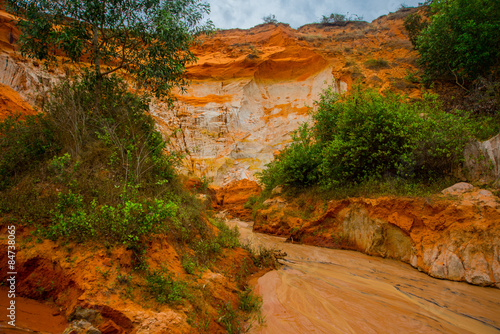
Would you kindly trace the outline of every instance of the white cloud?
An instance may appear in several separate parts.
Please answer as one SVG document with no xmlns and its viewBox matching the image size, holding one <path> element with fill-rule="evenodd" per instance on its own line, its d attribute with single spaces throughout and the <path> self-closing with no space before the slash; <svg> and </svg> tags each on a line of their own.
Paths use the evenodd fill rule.
<svg viewBox="0 0 500 334">
<path fill-rule="evenodd" d="M 304 0 L 255 0 L 251 1 L 245 0 L 204 0 L 211 4 L 211 12 L 210 17 L 217 28 L 227 29 L 232 28 L 239 28 L 246 29 L 264 22 L 262 18 L 270 14 L 274 14 L 279 21 L 290 24 L 294 29 L 302 25 L 319 21 L 323 15 L 328 15 L 332 13 L 351 14 L 356 14 L 363 17 L 365 21 L 371 21 L 379 16 L 387 14 L 396 10 L 403 4 L 410 6 L 417 6 L 419 2 L 423 2 L 423 0 L 404 0 L 400 1 L 390 0 L 360 0 L 342 1 L 338 0 L 334 1 L 320 0 L 316 1 Z"/>
</svg>

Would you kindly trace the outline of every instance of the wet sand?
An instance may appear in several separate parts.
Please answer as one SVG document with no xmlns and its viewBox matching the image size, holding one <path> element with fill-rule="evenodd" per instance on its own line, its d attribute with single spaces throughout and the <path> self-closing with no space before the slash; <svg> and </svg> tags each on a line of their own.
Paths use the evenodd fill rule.
<svg viewBox="0 0 500 334">
<path fill-rule="evenodd" d="M 7 308 L 10 302 L 8 295 L 8 289 L 5 287 L 0 287 L 0 334 L 7 334 L 33 333 L 46 334 L 59 334 L 64 331 L 68 324 L 64 316 L 62 316 L 56 306 L 17 296 L 15 299 L 16 317 L 15 321 L 16 327 L 13 327 L 7 323 L 11 320 L 7 316 Z"/>
<path fill-rule="evenodd" d="M 238 225 L 243 239 L 247 239 L 255 246 L 261 245 L 283 250 L 288 254 L 281 269 L 270 272 L 258 279 L 255 289 L 263 298 L 262 314 L 265 318 L 265 326 L 254 325 L 251 333 L 500 333 L 500 290 L 495 288 L 487 288 L 470 285 L 466 283 L 434 279 L 401 262 L 369 256 L 356 252 L 285 243 L 283 238 L 253 233 L 247 223 L 234 220 L 229 223 Z"/>
</svg>

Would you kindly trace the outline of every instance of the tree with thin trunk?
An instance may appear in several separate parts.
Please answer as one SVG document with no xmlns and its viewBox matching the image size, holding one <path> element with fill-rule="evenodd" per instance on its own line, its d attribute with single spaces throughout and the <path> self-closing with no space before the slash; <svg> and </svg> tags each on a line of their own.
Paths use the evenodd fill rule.
<svg viewBox="0 0 500 334">
<path fill-rule="evenodd" d="M 211 11 L 208 4 L 199 0 L 57 0 L 6 0 L 8 10 L 20 18 L 19 23 L 22 33 L 18 43 L 22 54 L 37 59 L 51 61 L 57 56 L 64 56 L 77 63 L 89 64 L 96 77 L 98 82 L 104 77 L 114 72 L 125 72 L 135 80 L 139 88 L 149 89 L 155 96 L 169 99 L 173 88 L 177 87 L 181 89 L 187 84 L 185 77 L 185 66 L 197 59 L 190 50 L 197 35 L 210 32 L 214 27 L 211 21 L 203 21 L 203 16 Z"/>
</svg>

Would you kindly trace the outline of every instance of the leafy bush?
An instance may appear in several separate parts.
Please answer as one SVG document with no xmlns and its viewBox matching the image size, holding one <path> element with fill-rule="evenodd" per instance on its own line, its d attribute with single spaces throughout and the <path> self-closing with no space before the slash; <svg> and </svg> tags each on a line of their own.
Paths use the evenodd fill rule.
<svg viewBox="0 0 500 334">
<path fill-rule="evenodd" d="M 408 103 L 405 97 L 393 94 L 381 95 L 371 90 L 366 90 L 356 87 L 352 92 L 341 99 L 330 88 L 324 91 L 317 103 L 317 110 L 313 115 L 314 127 L 303 125 L 291 145 L 282 152 L 259 176 L 267 190 L 279 185 L 291 186 L 298 188 L 321 184 L 329 188 L 336 186 L 390 178 L 399 178 L 424 181 L 446 176 L 461 160 L 464 146 L 470 139 L 472 130 L 466 117 L 441 111 L 435 96 L 426 95 L 422 101 Z"/>
<path fill-rule="evenodd" d="M 176 280 L 171 273 L 164 271 L 154 271 L 146 276 L 147 285 L 147 289 L 150 294 L 155 298 L 157 302 L 162 303 L 166 303 L 171 304 L 178 303 L 182 300 L 188 297 L 188 284 L 180 280 Z"/>
<path fill-rule="evenodd" d="M 417 39 L 423 29 L 425 29 L 427 25 L 427 23 L 422 17 L 419 13 L 412 13 L 405 18 L 404 23 L 403 23 L 406 31 L 407 31 L 410 41 L 414 47 L 416 47 Z"/>
<path fill-rule="evenodd" d="M 433 13 L 430 24 L 419 35 L 416 41 L 416 47 L 420 57 L 419 62 L 424 68 L 427 75 L 432 79 L 441 78 L 455 80 L 458 84 L 469 83 L 481 75 L 486 76 L 492 70 L 497 70 L 500 65 L 500 33 L 500 2 L 485 0 L 438 0 L 431 3 Z"/>
<path fill-rule="evenodd" d="M 59 200 L 53 212 L 52 223 L 45 231 L 45 235 L 51 239 L 55 240 L 61 237 L 80 242 L 90 239 L 98 238 L 110 244 L 122 243 L 138 253 L 142 251 L 145 241 L 150 240 L 153 235 L 161 232 L 165 233 L 170 231 L 179 233 L 172 222 L 177 210 L 177 204 L 160 199 L 142 200 L 125 199 L 115 206 L 109 205 L 98 205 L 94 199 L 89 205 L 84 204 L 83 197 L 70 191 L 59 193 Z"/>
<path fill-rule="evenodd" d="M 87 73 L 81 80 L 65 80 L 53 90 L 44 109 L 56 129 L 57 136 L 66 151 L 70 153 L 72 157 L 79 157 L 97 142 L 104 144 L 108 149 L 109 163 L 121 174 L 125 181 L 139 182 L 153 174 L 168 179 L 172 178 L 174 174 L 172 166 L 178 157 L 174 154 L 168 155 L 164 153 L 165 143 L 160 133 L 156 130 L 153 118 L 148 114 L 149 108 L 149 99 L 130 93 L 127 85 L 123 80 L 113 76 L 103 78 L 99 81 L 91 74 Z"/>
<path fill-rule="evenodd" d="M 411 104 L 405 103 L 403 97 L 391 94 L 384 96 L 372 91 L 363 91 L 358 88 L 341 102 L 333 103 L 333 110 L 324 111 L 320 107 L 313 119 L 320 119 L 330 116 L 337 121 L 327 133 L 334 132 L 331 140 L 323 143 L 321 172 L 331 184 L 348 181 L 357 182 L 370 178 L 382 178 L 386 176 L 395 176 L 409 179 L 416 178 L 425 180 L 431 177 L 443 175 L 449 173 L 452 167 L 458 164 L 464 147 L 469 139 L 467 125 L 460 117 L 440 111 L 438 103 L 433 97 L 429 96 L 423 101 Z M 323 127 L 316 131 L 325 131 Z M 325 111 L 328 116 L 322 115 Z"/>
<path fill-rule="evenodd" d="M 304 124 L 297 130 L 293 136 L 293 141 L 291 145 L 281 152 L 272 162 L 268 164 L 266 169 L 259 173 L 260 180 L 266 189 L 272 189 L 279 185 L 284 185 L 296 187 L 306 187 L 317 183 L 320 178 L 318 167 L 321 162 L 321 147 L 315 143 L 308 125 Z"/>
<path fill-rule="evenodd" d="M 9 117 L 0 122 L 0 153 L 0 190 L 11 184 L 14 177 L 30 169 L 36 167 L 38 162 L 42 161 L 50 157 L 59 150 L 59 145 L 55 137 L 55 129 L 48 118 L 43 114 L 39 114 L 32 116 L 27 116 L 23 119 L 20 115 Z"/>
</svg>

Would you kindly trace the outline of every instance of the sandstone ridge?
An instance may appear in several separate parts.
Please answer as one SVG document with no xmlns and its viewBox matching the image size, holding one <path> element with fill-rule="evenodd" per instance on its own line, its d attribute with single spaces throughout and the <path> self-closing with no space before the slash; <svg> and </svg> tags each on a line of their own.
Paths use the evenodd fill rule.
<svg viewBox="0 0 500 334">
<path fill-rule="evenodd" d="M 371 199 L 367 198 L 351 198 L 324 203 L 306 202 L 302 200 L 290 200 L 277 196 L 264 202 L 263 208 L 258 210 L 255 219 L 254 231 L 287 236 L 289 241 L 327 247 L 357 250 L 367 254 L 400 260 L 436 278 L 467 282 L 476 285 L 500 287 L 500 199 L 487 190 L 481 190 L 466 183 L 461 183 L 443 191 L 443 194 L 429 198 L 420 198 L 384 197 Z"/>
</svg>

